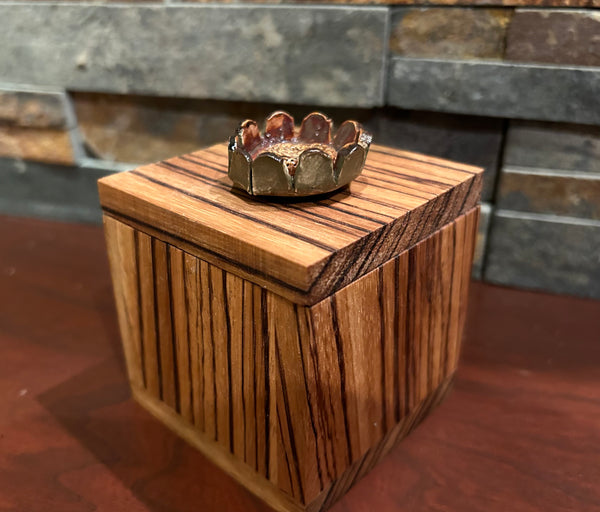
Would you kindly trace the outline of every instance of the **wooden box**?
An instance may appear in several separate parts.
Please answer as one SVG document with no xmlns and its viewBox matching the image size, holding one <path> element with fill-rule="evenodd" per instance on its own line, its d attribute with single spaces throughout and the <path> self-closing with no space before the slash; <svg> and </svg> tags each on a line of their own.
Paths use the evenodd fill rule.
<svg viewBox="0 0 600 512">
<path fill-rule="evenodd" d="M 371 149 L 362 175 L 347 189 L 328 197 L 298 202 L 255 200 L 232 188 L 227 176 L 227 145 L 218 146 L 101 179 L 99 185 L 111 270 L 128 373 L 135 400 L 277 511 L 317 511 L 327 508 L 365 474 L 443 398 L 457 366 L 478 217 L 482 169 L 375 145 Z"/>
</svg>

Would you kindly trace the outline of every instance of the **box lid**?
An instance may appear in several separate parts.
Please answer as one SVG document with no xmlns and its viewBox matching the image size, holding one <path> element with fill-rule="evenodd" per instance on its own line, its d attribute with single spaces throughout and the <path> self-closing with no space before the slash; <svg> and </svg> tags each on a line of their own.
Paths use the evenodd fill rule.
<svg viewBox="0 0 600 512">
<path fill-rule="evenodd" d="M 478 204 L 483 169 L 372 144 L 362 175 L 347 188 L 327 197 L 298 202 L 290 202 L 250 198 L 245 192 L 233 189 L 227 175 L 228 157 L 226 144 L 219 144 L 203 150 L 107 177 L 99 181 L 100 200 L 105 213 L 198 257 L 280 294 L 300 304 L 314 304 L 412 246 Z"/>
</svg>

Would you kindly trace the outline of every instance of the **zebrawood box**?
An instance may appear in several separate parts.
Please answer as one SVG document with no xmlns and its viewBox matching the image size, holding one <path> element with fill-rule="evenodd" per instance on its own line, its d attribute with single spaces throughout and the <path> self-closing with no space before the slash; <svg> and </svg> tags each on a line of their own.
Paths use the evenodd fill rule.
<svg viewBox="0 0 600 512">
<path fill-rule="evenodd" d="M 457 366 L 478 217 L 482 169 L 373 145 L 363 173 L 349 188 L 329 197 L 299 202 L 257 201 L 232 188 L 227 177 L 227 145 L 218 146 L 102 179 L 99 186 L 111 270 L 128 373 L 134 397 L 144 407 L 277 511 L 325 510 L 366 473 L 443 398 Z"/>
</svg>

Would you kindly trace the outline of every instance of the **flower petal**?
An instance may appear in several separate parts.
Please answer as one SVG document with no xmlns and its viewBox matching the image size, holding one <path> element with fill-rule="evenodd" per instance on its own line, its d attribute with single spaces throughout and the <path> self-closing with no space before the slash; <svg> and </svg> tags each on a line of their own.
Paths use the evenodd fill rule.
<svg viewBox="0 0 600 512">
<path fill-rule="evenodd" d="M 294 134 L 294 120 L 292 116 L 283 111 L 276 111 L 269 116 L 266 121 L 265 138 L 272 140 L 290 140 Z"/>
<path fill-rule="evenodd" d="M 240 146 L 244 148 L 249 153 L 253 151 L 262 141 L 258 127 L 257 123 L 252 120 L 246 120 L 242 122 L 238 131 L 238 135 Z"/>
<path fill-rule="evenodd" d="M 362 127 L 358 122 L 349 120 L 343 123 L 338 129 L 334 138 L 333 143 L 334 147 L 338 150 L 347 144 L 357 142 L 362 131 Z"/>
<path fill-rule="evenodd" d="M 272 153 L 265 152 L 256 157 L 252 165 L 252 194 L 257 195 L 288 195 L 292 188 L 292 179 L 282 158 Z"/>
<path fill-rule="evenodd" d="M 334 173 L 338 186 L 342 186 L 349 183 L 361 174 L 366 156 L 366 151 L 360 144 L 350 144 L 343 147 L 338 153 L 336 160 Z"/>
<path fill-rule="evenodd" d="M 300 154 L 294 178 L 294 189 L 299 194 L 312 194 L 322 192 L 328 192 L 336 188 L 336 184 L 334 179 L 333 162 L 331 157 L 319 149 L 315 148 L 311 148 L 304 151 Z"/>
<path fill-rule="evenodd" d="M 324 114 L 317 112 L 313 112 L 303 119 L 300 129 L 299 140 L 306 142 L 310 142 L 329 143 L 332 123 L 331 119 L 327 118 Z"/>
<path fill-rule="evenodd" d="M 229 155 L 228 176 L 233 181 L 234 185 L 245 190 L 251 194 L 252 192 L 251 174 L 252 162 L 251 157 L 243 150 L 237 147 L 234 136 L 233 139 L 230 143 L 228 155 Z"/>
</svg>

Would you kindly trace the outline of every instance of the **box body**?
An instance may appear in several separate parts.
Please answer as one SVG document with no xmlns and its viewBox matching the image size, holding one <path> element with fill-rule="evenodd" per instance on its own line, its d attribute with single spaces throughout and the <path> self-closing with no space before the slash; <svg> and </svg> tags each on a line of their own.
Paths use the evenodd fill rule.
<svg viewBox="0 0 600 512">
<path fill-rule="evenodd" d="M 457 365 L 478 216 L 479 170 L 465 167 L 465 179 L 456 184 L 446 184 L 447 193 L 423 202 L 421 214 L 396 225 L 386 222 L 369 241 L 370 230 L 355 222 L 352 226 L 358 243 L 333 250 L 322 265 L 295 259 L 293 246 L 289 248 L 287 273 L 306 263 L 294 282 L 274 272 L 257 272 L 260 262 L 249 266 L 232 263 L 232 257 L 186 236 L 161 229 L 161 217 L 144 212 L 115 212 L 111 197 L 118 185 L 104 191 L 105 231 L 128 373 L 134 395 L 140 403 L 276 510 L 321 510 L 330 506 L 416 425 L 445 394 Z M 264 216 L 283 214 L 288 205 L 264 202 Z M 416 181 L 425 190 L 437 181 L 419 175 Z M 342 200 L 329 204 L 346 212 L 356 212 Z M 432 173 L 439 181 L 448 180 L 436 168 Z M 252 204 L 242 214 L 257 215 Z M 389 214 L 389 206 L 371 215 Z M 299 218 L 315 209 L 299 210 Z M 284 252 L 287 243 L 283 235 L 280 244 Z"/>
</svg>

